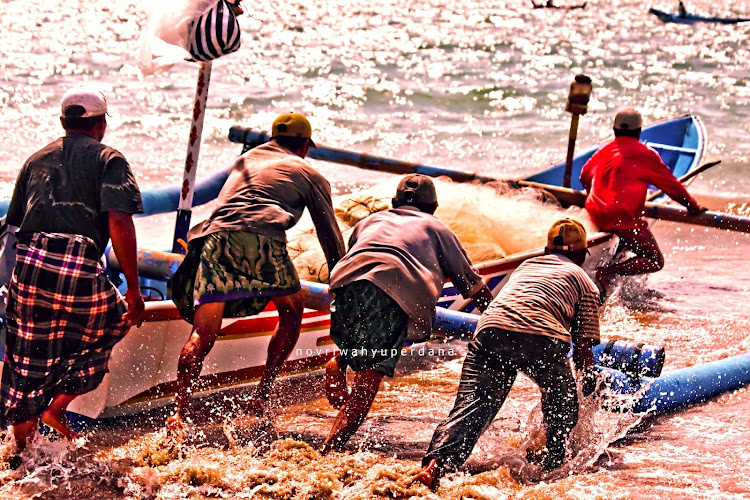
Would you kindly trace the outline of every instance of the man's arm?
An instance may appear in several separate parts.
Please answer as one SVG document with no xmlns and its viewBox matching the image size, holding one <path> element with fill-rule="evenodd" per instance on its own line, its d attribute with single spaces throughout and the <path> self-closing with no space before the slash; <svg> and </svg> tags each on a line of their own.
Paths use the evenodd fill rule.
<svg viewBox="0 0 750 500">
<path fill-rule="evenodd" d="M 136 234 L 131 214 L 114 210 L 108 212 L 109 228 L 112 246 L 127 284 L 126 300 L 128 305 L 128 310 L 123 317 L 132 326 L 140 326 L 145 316 L 145 307 L 140 292 L 137 263 L 137 251 Z"/>
<path fill-rule="evenodd" d="M 590 194 L 592 182 L 592 178 L 590 164 L 590 159 L 583 167 L 580 177 L 580 181 L 586 191 Z"/>
<path fill-rule="evenodd" d="M 663 162 L 656 152 L 653 152 L 652 162 L 644 171 L 643 180 L 648 183 L 655 186 L 667 194 L 670 198 L 686 207 L 690 215 L 696 215 L 706 210 L 706 208 L 701 206 L 687 191 L 683 184 L 680 182 Z"/>
<path fill-rule="evenodd" d="M 485 285 L 481 288 L 470 297 L 474 302 L 476 306 L 480 312 L 484 312 L 492 301 L 493 300 L 493 296 L 490 290 L 487 285 Z"/>
<path fill-rule="evenodd" d="M 24 174 L 27 168 L 23 168 L 17 177 L 7 214 L 6 223 L 10 226 L 20 228 L 21 225 L 25 216 L 26 205 L 25 186 L 25 178 Z"/>
<path fill-rule="evenodd" d="M 583 372 L 588 368 L 593 366 L 593 354 L 592 349 L 596 342 L 593 338 L 579 338 L 574 340 L 573 345 L 573 359 L 575 367 L 579 372 Z"/>
<path fill-rule="evenodd" d="M 579 179 L 588 194 L 590 194 L 592 185 L 595 167 L 597 165 L 600 163 L 599 157 L 605 153 L 601 153 L 603 147 L 595 152 L 583 166 L 581 172 Z"/>
<path fill-rule="evenodd" d="M 315 227 L 316 233 L 326 258 L 327 264 L 330 273 L 337 262 L 342 258 L 345 252 L 345 248 L 343 240 L 335 215 L 329 188 L 328 193 L 322 189 L 314 189 L 312 194 L 307 201 L 307 207 Z"/>
<path fill-rule="evenodd" d="M 583 395 L 587 396 L 596 389 L 596 373 L 594 369 L 593 353 L 592 348 L 600 341 L 598 291 L 592 289 L 583 293 L 579 301 L 576 313 L 571 323 L 571 335 L 573 346 L 573 361 L 581 381 Z"/>
</svg>

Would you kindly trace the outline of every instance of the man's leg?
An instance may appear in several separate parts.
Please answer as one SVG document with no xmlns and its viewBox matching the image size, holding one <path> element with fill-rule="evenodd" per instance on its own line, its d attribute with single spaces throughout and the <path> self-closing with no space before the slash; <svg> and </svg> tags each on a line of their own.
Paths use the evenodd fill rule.
<svg viewBox="0 0 750 500">
<path fill-rule="evenodd" d="M 264 413 L 276 378 L 299 338 L 304 307 L 301 292 L 293 294 L 273 297 L 272 300 L 278 312 L 279 318 L 278 326 L 269 343 L 266 365 L 251 405 L 250 409 L 259 416 Z"/>
<path fill-rule="evenodd" d="M 565 458 L 567 439 L 578 419 L 578 401 L 575 381 L 567 357 L 569 346 L 565 343 L 550 338 L 528 335 L 528 340 L 523 348 L 527 354 L 522 371 L 531 377 L 542 391 L 542 410 L 546 426 L 547 452 L 542 462 L 542 467 L 546 470 L 552 470 L 562 465 Z"/>
<path fill-rule="evenodd" d="M 205 356 L 209 353 L 215 342 L 220 330 L 225 305 L 224 302 L 210 302 L 198 306 L 195 311 L 194 322 L 194 327 L 190 337 L 181 351 L 178 362 L 176 401 L 177 405 L 175 413 L 168 418 L 167 425 L 168 429 L 178 432 L 182 430 L 182 417 L 189 411 L 190 397 L 193 391 L 196 380 L 199 378 Z"/>
<path fill-rule="evenodd" d="M 495 417 L 513 385 L 517 372 L 514 366 L 485 349 L 482 344 L 482 337 L 488 345 L 498 340 L 490 336 L 479 335 L 470 343 L 470 349 L 463 366 L 461 378 L 455 403 L 448 417 L 436 428 L 427 452 L 422 462 L 424 468 L 414 479 L 433 489 L 437 487 L 439 478 L 445 471 L 457 470 L 468 458 L 482 433 Z"/>
<path fill-rule="evenodd" d="M 620 241 L 618 249 L 618 255 L 621 251 L 628 250 L 633 252 L 635 256 L 625 261 L 618 263 L 611 263 L 596 269 L 598 273 L 611 276 L 618 275 L 636 275 L 656 272 L 662 269 L 664 265 L 664 258 L 655 238 L 649 229 L 645 227 L 631 230 L 616 231 L 615 234 L 619 237 Z"/>
<path fill-rule="evenodd" d="M 66 407 L 79 395 L 58 394 L 47 408 L 42 413 L 40 418 L 43 423 L 54 430 L 63 437 L 69 439 L 76 439 L 79 435 L 71 429 L 65 415 Z"/>
<path fill-rule="evenodd" d="M 348 394 L 346 374 L 346 367 L 339 353 L 326 363 L 325 384 L 325 389 L 327 400 L 332 407 L 340 410 L 347 398 Z"/>
<path fill-rule="evenodd" d="M 33 417 L 33 418 L 21 423 L 12 425 L 12 430 L 14 435 L 16 446 L 16 452 L 19 453 L 25 449 L 29 438 L 38 428 L 38 417 Z"/>
<path fill-rule="evenodd" d="M 547 428 L 546 432 L 547 442 L 547 454 L 542 463 L 542 467 L 548 471 L 552 470 L 562 465 L 564 461 L 568 437 L 578 421 L 578 402 L 574 379 L 561 379 L 543 392 L 542 405 L 542 410 Z"/>
<path fill-rule="evenodd" d="M 341 451 L 346 443 L 359 427 L 368 413 L 379 389 L 380 382 L 385 374 L 375 370 L 363 370 L 355 373 L 351 391 L 336 417 L 332 428 L 321 449 L 321 454 L 325 455 L 332 450 Z"/>
</svg>

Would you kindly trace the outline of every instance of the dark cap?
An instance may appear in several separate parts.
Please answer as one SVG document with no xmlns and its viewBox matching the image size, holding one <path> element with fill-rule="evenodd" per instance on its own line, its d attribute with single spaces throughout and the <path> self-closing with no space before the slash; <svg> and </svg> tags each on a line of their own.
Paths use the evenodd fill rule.
<svg viewBox="0 0 750 500">
<path fill-rule="evenodd" d="M 395 199 L 403 204 L 412 205 L 428 205 L 437 203 L 437 195 L 433 181 L 427 176 L 420 174 L 408 174 L 402 178 L 397 188 Z"/>
</svg>

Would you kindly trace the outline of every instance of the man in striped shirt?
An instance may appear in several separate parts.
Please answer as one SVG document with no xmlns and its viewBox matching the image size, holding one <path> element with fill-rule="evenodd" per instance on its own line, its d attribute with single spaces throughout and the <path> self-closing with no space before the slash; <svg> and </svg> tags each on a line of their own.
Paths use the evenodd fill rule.
<svg viewBox="0 0 750 500">
<path fill-rule="evenodd" d="M 455 471 L 467 460 L 482 432 L 494 418 L 506 398 L 519 371 L 530 377 L 542 389 L 542 409 L 546 425 L 547 445 L 541 468 L 549 472 L 563 464 L 568 436 L 578 420 L 578 402 L 576 384 L 567 356 L 572 341 L 576 371 L 590 383 L 592 376 L 593 356 L 591 347 L 599 341 L 598 303 L 599 293 L 595 284 L 581 268 L 587 254 L 586 232 L 581 224 L 571 218 L 555 222 L 549 231 L 545 255 L 529 259 L 520 265 L 481 317 L 464 364 L 455 404 L 447 419 L 437 427 L 423 462 L 424 469 L 414 478 L 432 488 L 437 487 L 439 477 L 447 471 Z"/>
</svg>

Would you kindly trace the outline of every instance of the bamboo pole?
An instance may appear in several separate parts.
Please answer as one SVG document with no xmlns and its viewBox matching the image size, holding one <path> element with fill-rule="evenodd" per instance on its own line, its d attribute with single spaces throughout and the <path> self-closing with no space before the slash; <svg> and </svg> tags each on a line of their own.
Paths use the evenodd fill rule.
<svg viewBox="0 0 750 500">
<path fill-rule="evenodd" d="M 187 153 L 183 175 L 183 180 L 180 199 L 177 213 L 173 241 L 172 252 L 185 254 L 187 249 L 187 235 L 190 225 L 195 187 L 196 174 L 201 142 L 212 64 L 211 60 L 200 64 L 193 106 L 193 111 Z"/>
</svg>

